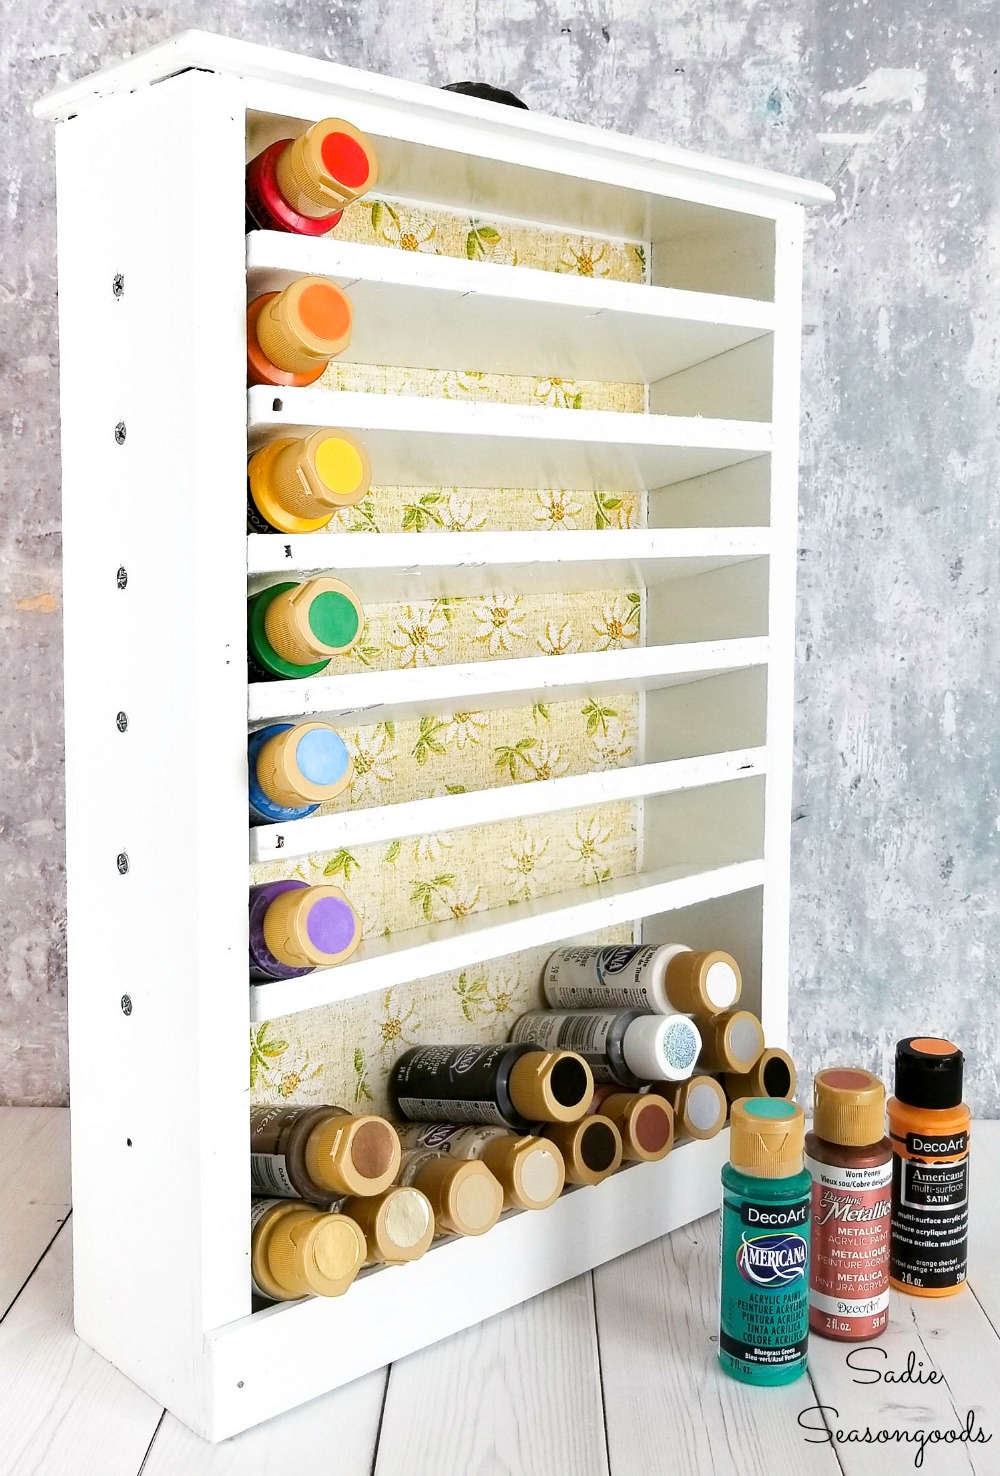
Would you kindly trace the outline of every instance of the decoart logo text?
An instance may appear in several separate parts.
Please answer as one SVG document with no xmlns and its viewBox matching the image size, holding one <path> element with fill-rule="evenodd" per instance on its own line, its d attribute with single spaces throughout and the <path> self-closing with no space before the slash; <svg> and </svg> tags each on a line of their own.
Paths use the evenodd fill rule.
<svg viewBox="0 0 1000 1476">
<path fill-rule="evenodd" d="M 796 1233 L 775 1233 L 749 1238 L 744 1235 L 736 1254 L 737 1267 L 742 1277 L 752 1284 L 767 1287 L 778 1287 L 790 1285 L 805 1276 L 808 1260 L 808 1248 L 805 1239 Z"/>
</svg>

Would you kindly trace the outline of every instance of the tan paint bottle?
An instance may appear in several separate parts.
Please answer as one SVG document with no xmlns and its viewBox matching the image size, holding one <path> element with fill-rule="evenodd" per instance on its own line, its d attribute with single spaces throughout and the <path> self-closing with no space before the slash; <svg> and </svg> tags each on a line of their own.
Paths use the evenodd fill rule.
<svg viewBox="0 0 1000 1476">
<path fill-rule="evenodd" d="M 434 1123 L 396 1123 L 403 1149 L 427 1148 L 457 1160 L 477 1159 L 485 1164 L 497 1179 L 504 1191 L 504 1208 L 509 1209 L 534 1210 L 548 1208 L 561 1194 L 565 1181 L 565 1172 L 561 1155 L 555 1145 L 537 1136 L 516 1134 L 500 1127 Z"/>
<path fill-rule="evenodd" d="M 435 1216 L 429 1200 L 421 1191 L 413 1187 L 395 1186 L 378 1195 L 370 1197 L 349 1197 L 334 1201 L 330 1208 L 348 1216 L 358 1224 L 365 1236 L 368 1248 L 367 1264 L 400 1264 L 420 1258 L 430 1246 L 435 1232 Z"/>
<path fill-rule="evenodd" d="M 330 1105 L 313 1107 L 260 1106 L 251 1110 L 251 1185 L 254 1193 L 308 1200 L 314 1204 L 327 1205 L 333 1197 L 346 1194 L 364 1196 L 379 1194 L 391 1185 L 399 1169 L 401 1151 L 398 1137 L 389 1121 L 372 1114 L 353 1114 L 340 1107 Z"/>
<path fill-rule="evenodd" d="M 343 1214 L 324 1212 L 315 1207 L 282 1199 L 257 1199 L 251 1204 L 251 1267 L 254 1292 L 271 1301 L 289 1301 L 312 1295 L 332 1297 L 344 1294 L 365 1262 L 367 1247 L 364 1234 L 356 1222 Z"/>
<path fill-rule="evenodd" d="M 403 1154 L 399 1183 L 417 1188 L 426 1196 L 433 1210 L 436 1228 L 439 1233 L 472 1236 L 484 1234 L 496 1224 L 504 1207 L 504 1193 L 500 1184 L 484 1163 L 477 1160 L 452 1160 L 433 1149 L 409 1149 Z"/>
</svg>

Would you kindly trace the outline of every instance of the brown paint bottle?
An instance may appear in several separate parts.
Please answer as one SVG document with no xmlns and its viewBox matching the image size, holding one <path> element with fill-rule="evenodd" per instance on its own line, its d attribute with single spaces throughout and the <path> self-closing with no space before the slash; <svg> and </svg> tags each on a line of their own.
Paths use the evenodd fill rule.
<svg viewBox="0 0 1000 1476">
<path fill-rule="evenodd" d="M 885 1088 L 879 1078 L 864 1070 L 831 1067 L 815 1074 L 813 1128 L 805 1137 L 805 1164 L 812 1177 L 812 1246 L 810 1262 L 809 1324 L 811 1330 L 836 1341 L 867 1341 L 881 1334 L 887 1326 L 889 1299 L 889 1238 L 893 1147 L 885 1133 Z"/>
<path fill-rule="evenodd" d="M 254 1194 L 303 1199 L 325 1207 L 335 1196 L 352 1195 L 370 1196 L 383 1193 L 393 1182 L 400 1166 L 401 1146 L 392 1124 L 374 1114 L 353 1114 L 340 1107 L 327 1105 L 312 1107 L 261 1106 L 251 1109 L 251 1186 Z"/>
</svg>

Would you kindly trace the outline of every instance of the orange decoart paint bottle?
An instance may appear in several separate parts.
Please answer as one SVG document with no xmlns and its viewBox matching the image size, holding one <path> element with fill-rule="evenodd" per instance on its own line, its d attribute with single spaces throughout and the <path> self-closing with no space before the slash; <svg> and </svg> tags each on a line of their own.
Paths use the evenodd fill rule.
<svg viewBox="0 0 1000 1476">
<path fill-rule="evenodd" d="M 896 1047 L 894 1096 L 888 1102 L 889 1131 L 893 1149 L 893 1165 L 890 1280 L 895 1288 L 915 1295 L 937 1297 L 956 1293 L 966 1281 L 967 1261 L 970 1111 L 962 1101 L 964 1058 L 959 1048 L 949 1041 L 929 1036 L 902 1039 Z"/>
</svg>

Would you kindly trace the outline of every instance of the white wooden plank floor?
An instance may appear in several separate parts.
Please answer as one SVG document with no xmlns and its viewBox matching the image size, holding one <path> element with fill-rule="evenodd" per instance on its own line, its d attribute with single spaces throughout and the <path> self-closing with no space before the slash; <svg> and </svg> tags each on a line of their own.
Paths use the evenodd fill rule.
<svg viewBox="0 0 1000 1476">
<path fill-rule="evenodd" d="M 1000 1122 L 978 1123 L 974 1134 L 973 1216 L 969 1289 L 942 1301 L 894 1296 L 889 1332 L 855 1363 L 902 1372 L 908 1363 L 941 1376 L 936 1383 L 890 1384 L 845 1364 L 846 1346 L 812 1339 L 808 1377 L 785 1389 L 756 1391 L 723 1378 L 714 1363 L 718 1226 L 712 1216 L 447 1341 L 217 1447 L 203 1443 L 74 1336 L 71 1325 L 68 1114 L 57 1109 L 0 1109 L 0 1476 L 337 1476 L 658 1476 L 668 1472 L 740 1476 L 868 1476 L 920 1470 L 934 1476 L 1000 1476 L 1000 1267 L 995 1246 L 1000 1203 Z M 986 1443 L 931 1444 L 921 1454 L 917 1431 L 961 1429 L 971 1409 Z M 906 1432 L 909 1443 L 873 1444 L 829 1440 L 834 1430 Z"/>
</svg>

